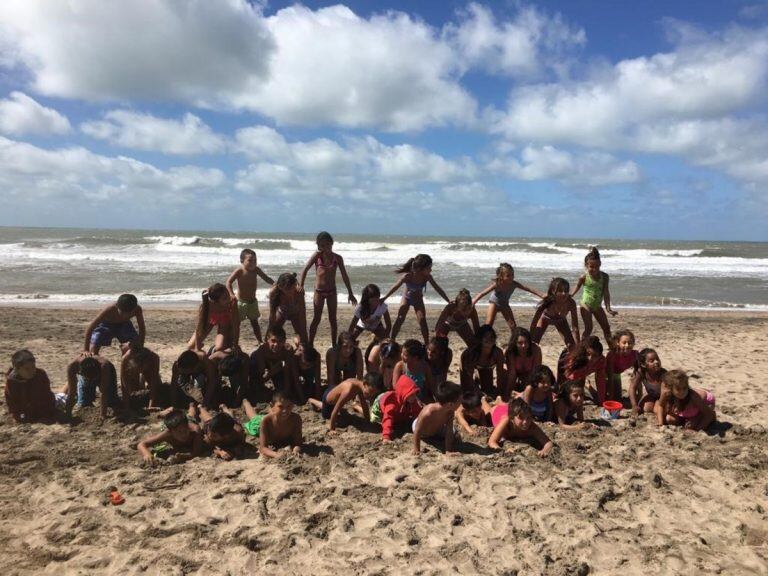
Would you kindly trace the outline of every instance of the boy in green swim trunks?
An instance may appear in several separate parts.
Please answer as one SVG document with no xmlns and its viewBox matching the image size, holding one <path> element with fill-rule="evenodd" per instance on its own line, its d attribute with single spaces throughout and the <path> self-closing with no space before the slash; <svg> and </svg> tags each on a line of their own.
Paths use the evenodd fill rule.
<svg viewBox="0 0 768 576">
<path fill-rule="evenodd" d="M 257 340 L 261 345 L 262 341 L 261 331 L 258 320 L 260 315 L 256 294 L 257 284 L 259 276 L 271 286 L 275 282 L 257 266 L 257 260 L 255 252 L 250 249 L 243 249 L 240 255 L 241 266 L 234 270 L 226 282 L 226 286 L 232 298 L 236 298 L 240 321 L 250 320 L 254 334 Z M 237 281 L 237 294 L 233 286 Z"/>
<path fill-rule="evenodd" d="M 608 274 L 600 270 L 601 264 L 600 254 L 596 247 L 592 247 L 584 259 L 586 273 L 580 277 L 571 294 L 573 296 L 583 287 L 580 309 L 581 316 L 584 322 L 584 331 L 582 337 L 584 339 L 591 334 L 593 327 L 593 315 L 603 330 L 606 342 L 611 342 L 611 332 L 606 313 L 616 316 L 618 312 L 612 310 L 609 288 L 609 278 Z M 603 309 L 603 302 L 605 302 L 605 309 Z"/>
</svg>

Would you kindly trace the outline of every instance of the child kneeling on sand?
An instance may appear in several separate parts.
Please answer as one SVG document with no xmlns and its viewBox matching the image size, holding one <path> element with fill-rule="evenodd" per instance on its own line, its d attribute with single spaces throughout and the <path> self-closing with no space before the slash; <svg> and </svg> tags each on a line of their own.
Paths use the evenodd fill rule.
<svg viewBox="0 0 768 576">
<path fill-rule="evenodd" d="M 370 420 L 375 423 L 380 422 L 382 427 L 382 442 L 391 442 L 395 426 L 403 424 L 412 424 L 413 420 L 419 415 L 423 405 L 418 398 L 419 389 L 413 379 L 403 374 L 397 381 L 393 390 L 379 395 L 372 404 L 370 414 Z"/>
<path fill-rule="evenodd" d="M 45 371 L 36 367 L 36 361 L 34 356 L 29 350 L 23 349 L 13 353 L 11 360 L 12 368 L 7 372 L 5 388 L 5 400 L 11 420 L 16 423 L 23 423 L 40 422 L 51 423 L 56 420 L 56 402 L 50 387 L 50 381 Z"/>
<path fill-rule="evenodd" d="M 320 411 L 324 419 L 328 420 L 329 431 L 334 431 L 339 416 L 343 410 L 344 405 L 357 397 L 362 414 L 366 421 L 370 420 L 369 402 L 373 401 L 383 390 L 383 377 L 377 373 L 369 373 L 361 380 L 354 378 L 350 378 L 332 387 L 327 387 L 322 396 L 322 400 L 308 399 L 314 408 Z"/>
<path fill-rule="evenodd" d="M 711 391 L 703 389 L 694 389 L 689 386 L 689 376 L 682 370 L 677 369 L 667 371 L 663 377 L 663 383 L 661 396 L 654 409 L 659 427 L 666 424 L 683 426 L 687 430 L 697 431 L 705 429 L 716 420 L 715 403 L 715 398 Z"/>
<path fill-rule="evenodd" d="M 534 421 L 531 408 L 520 396 L 507 404 L 499 404 L 493 409 L 492 418 L 494 429 L 488 441 L 488 446 L 493 449 L 501 449 L 500 443 L 504 440 L 532 438 L 542 446 L 537 455 L 545 458 L 555 445 Z"/>
<path fill-rule="evenodd" d="M 412 427 L 414 438 L 414 446 L 413 451 L 414 455 L 420 455 L 420 438 L 444 438 L 446 454 L 453 452 L 455 439 L 454 418 L 456 410 L 461 404 L 462 392 L 460 386 L 452 382 L 446 382 L 439 385 L 434 393 L 436 401 L 425 406 L 414 421 Z"/>
<path fill-rule="evenodd" d="M 200 455 L 202 449 L 203 439 L 201 431 L 198 425 L 189 421 L 186 414 L 178 409 L 172 409 L 165 414 L 163 421 L 165 429 L 159 433 L 147 436 L 138 443 L 137 450 L 145 462 L 152 463 L 156 454 L 168 446 L 177 451 L 186 451 L 190 453 L 189 457 L 193 458 Z"/>
<path fill-rule="evenodd" d="M 79 356 L 68 365 L 67 372 L 67 384 L 63 394 L 57 394 L 57 398 L 61 397 L 64 401 L 67 418 L 71 417 L 75 404 L 80 408 L 94 405 L 97 387 L 101 393 L 100 406 L 101 417 L 106 417 L 108 406 L 117 406 L 119 402 L 117 391 L 117 375 L 114 365 L 109 361 L 99 356 L 90 356 L 85 353 Z"/>
</svg>

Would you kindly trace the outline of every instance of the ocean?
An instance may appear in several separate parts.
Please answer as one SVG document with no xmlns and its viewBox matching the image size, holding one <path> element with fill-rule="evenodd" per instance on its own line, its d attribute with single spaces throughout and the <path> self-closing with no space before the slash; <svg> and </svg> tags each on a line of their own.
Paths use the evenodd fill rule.
<svg viewBox="0 0 768 576">
<path fill-rule="evenodd" d="M 751 310 L 768 310 L 768 243 L 697 241 L 657 241 L 524 238 L 417 237 L 337 234 L 334 249 L 344 258 L 356 296 L 368 282 L 378 284 L 384 293 L 396 279 L 394 269 L 416 253 L 427 253 L 434 259 L 433 276 L 450 296 L 465 286 L 474 294 L 489 284 L 500 261 L 512 264 L 519 282 L 545 291 L 551 277 L 560 275 L 574 284 L 583 270 L 583 258 L 591 244 L 600 247 L 603 268 L 610 276 L 613 307 Z M 215 282 L 223 282 L 239 264 L 240 249 L 247 247 L 256 250 L 259 266 L 273 278 L 286 271 L 299 272 L 316 247 L 313 234 L 287 233 L 240 233 L 29 228 L 0 228 L 0 304 L 92 305 L 113 301 L 119 293 L 132 292 L 145 304 L 179 304 L 199 302 L 201 290 Z M 530 307 L 537 301 L 532 295 L 517 290 L 510 301 L 514 306 Z M 430 286 L 424 296 L 429 304 L 442 301 Z M 314 285 L 314 271 L 310 271 L 306 286 L 309 299 Z M 266 298 L 267 286 L 260 282 L 259 298 Z M 338 301 L 346 301 L 346 292 L 341 290 Z"/>
</svg>

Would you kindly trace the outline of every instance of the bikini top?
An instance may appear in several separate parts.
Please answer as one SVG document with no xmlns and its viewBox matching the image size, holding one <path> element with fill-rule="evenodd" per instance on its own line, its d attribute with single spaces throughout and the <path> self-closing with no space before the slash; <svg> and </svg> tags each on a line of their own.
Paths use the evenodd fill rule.
<svg viewBox="0 0 768 576">
<path fill-rule="evenodd" d="M 209 311 L 208 316 L 208 321 L 209 325 L 214 326 L 218 325 L 221 326 L 226 326 L 232 324 L 232 314 L 231 310 L 217 312 Z"/>
<path fill-rule="evenodd" d="M 330 262 L 326 263 L 324 262 L 322 257 L 322 253 L 320 253 L 317 258 L 315 262 L 316 268 L 324 268 L 322 269 L 335 268 L 337 265 L 337 260 L 335 254 L 332 255 Z"/>
</svg>

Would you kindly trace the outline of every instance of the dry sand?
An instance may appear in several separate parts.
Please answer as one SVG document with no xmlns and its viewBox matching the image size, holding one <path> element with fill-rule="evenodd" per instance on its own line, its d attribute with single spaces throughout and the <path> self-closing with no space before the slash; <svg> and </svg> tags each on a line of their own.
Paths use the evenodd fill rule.
<svg viewBox="0 0 768 576">
<path fill-rule="evenodd" d="M 697 574 L 768 574 L 768 451 L 766 381 L 768 370 L 768 316 L 742 313 L 626 312 L 612 321 L 614 326 L 633 328 L 640 346 L 653 345 L 667 368 L 681 367 L 698 376 L 695 384 L 715 391 L 721 434 L 685 433 L 678 429 L 659 430 L 651 421 L 622 419 L 597 430 L 566 432 L 546 427 L 558 445 L 549 459 L 541 460 L 529 445 L 515 445 L 511 452 L 491 454 L 483 448 L 488 435 L 467 441 L 460 456 L 445 456 L 432 447 L 418 458 L 411 455 L 410 434 L 390 445 L 381 445 L 380 435 L 350 429 L 328 436 L 319 415 L 300 407 L 305 424 L 306 454 L 274 461 L 252 458 L 228 463 L 205 458 L 178 465 L 165 464 L 151 469 L 142 467 L 134 447 L 140 437 L 160 427 L 154 414 L 124 424 L 113 419 L 100 423 L 95 410 L 82 410 L 79 425 L 0 425 L 0 569 L 9 574 L 235 574 L 268 572 L 278 574 Z M 92 310 L 38 308 L 0 308 L 0 356 L 6 364 L 13 350 L 29 346 L 58 389 L 64 383 L 65 364 L 76 354 Z M 181 351 L 194 326 L 195 311 L 149 309 L 147 344 L 161 354 L 163 378 L 168 379 L 173 358 Z M 561 343 L 552 329 L 544 339 L 545 362 L 552 366 Z M 105 505 L 104 494 L 114 484 L 127 497 L 123 507 Z M 347 326 L 350 310 L 342 307 L 339 325 Z M 417 334 L 410 317 L 403 336 Z M 523 323 L 530 320 L 530 310 L 517 312 Z M 253 346 L 250 333 L 243 340 L 244 350 Z M 453 340 L 456 359 L 462 348 Z M 104 353 L 116 360 L 115 348 Z"/>
</svg>

